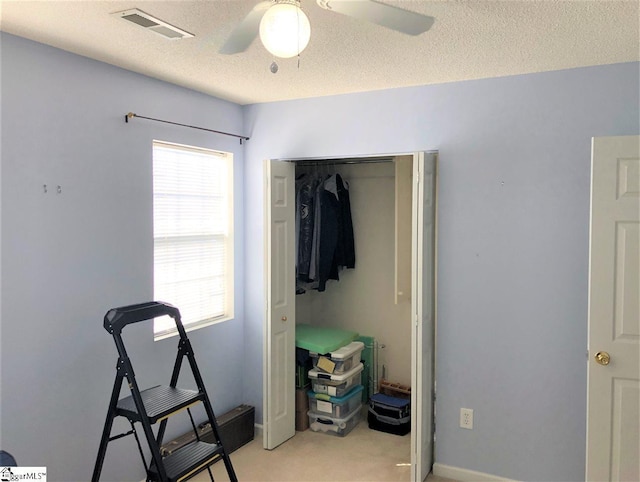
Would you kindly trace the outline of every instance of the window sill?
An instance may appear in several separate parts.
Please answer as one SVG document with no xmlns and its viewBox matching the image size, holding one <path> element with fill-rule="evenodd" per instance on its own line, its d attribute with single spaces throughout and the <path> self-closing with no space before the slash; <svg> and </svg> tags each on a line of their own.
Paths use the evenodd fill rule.
<svg viewBox="0 0 640 482">
<path fill-rule="evenodd" d="M 233 319 L 233 315 L 226 315 L 226 316 L 194 323 L 184 326 L 186 332 L 189 333 L 196 330 L 220 323 L 228 321 Z M 154 332 L 154 341 L 159 341 L 173 337 L 177 336 L 179 335 L 177 329 L 172 329 L 172 330 L 156 334 Z"/>
</svg>

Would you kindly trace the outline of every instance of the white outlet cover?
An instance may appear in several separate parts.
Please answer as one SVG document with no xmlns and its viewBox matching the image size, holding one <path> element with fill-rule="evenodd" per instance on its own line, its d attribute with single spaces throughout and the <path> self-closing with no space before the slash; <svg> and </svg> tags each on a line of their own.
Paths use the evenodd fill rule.
<svg viewBox="0 0 640 482">
<path fill-rule="evenodd" d="M 472 430 L 473 428 L 473 409 L 461 408 L 460 411 L 460 417 L 459 424 L 461 428 Z"/>
</svg>

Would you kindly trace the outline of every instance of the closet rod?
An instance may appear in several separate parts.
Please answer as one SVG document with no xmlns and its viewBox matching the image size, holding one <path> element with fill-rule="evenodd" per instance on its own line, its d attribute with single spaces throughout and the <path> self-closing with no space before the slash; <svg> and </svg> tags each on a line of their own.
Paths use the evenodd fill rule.
<svg viewBox="0 0 640 482">
<path fill-rule="evenodd" d="M 241 145 L 244 140 L 249 140 L 249 137 L 210 129 L 206 128 L 200 127 L 169 121 L 138 115 L 132 112 L 127 113 L 125 116 L 125 122 L 128 123 L 130 118 L 136 117 L 139 118 L 164 123 L 185 127 L 201 130 L 233 137 L 239 138 Z"/>
<path fill-rule="evenodd" d="M 331 165 L 357 164 L 378 163 L 382 163 L 393 162 L 395 158 L 389 157 L 383 157 L 379 158 L 364 158 L 342 159 L 321 159 L 313 161 L 309 160 L 291 160 L 288 162 L 292 162 L 299 166 L 308 166 Z"/>
</svg>

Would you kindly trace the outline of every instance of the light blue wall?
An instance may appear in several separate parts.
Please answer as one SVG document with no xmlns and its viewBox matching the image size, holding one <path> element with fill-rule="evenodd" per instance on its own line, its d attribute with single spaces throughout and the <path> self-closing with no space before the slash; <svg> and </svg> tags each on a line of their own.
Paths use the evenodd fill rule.
<svg viewBox="0 0 640 482">
<path fill-rule="evenodd" d="M 242 403 L 243 343 L 243 149 L 237 139 L 136 119 L 125 125 L 124 115 L 128 112 L 231 132 L 243 131 L 242 110 L 239 106 L 3 33 L 0 38 L 2 78 L 1 199 L 2 248 L 1 345 L 1 448 L 11 452 L 22 466 L 47 466 L 50 481 L 78 481 L 90 479 L 114 379 L 117 354 L 112 338 L 102 327 L 103 316 L 110 307 L 149 300 L 152 296 L 152 212 L 151 147 L 153 138 L 233 152 L 235 161 L 236 231 L 236 319 L 195 332 L 190 338 L 215 410 L 220 413 Z M 141 386 L 146 387 L 169 382 L 177 346 L 176 338 L 153 343 L 150 323 L 132 326 L 126 343 Z M 102 480 L 139 481 L 145 477 L 133 437 L 110 443 Z M 181 417 L 176 425 L 169 423 L 168 436 L 185 432 L 187 417 Z M 43 194 L 43 185 L 47 184 L 50 192 Z"/>
<path fill-rule="evenodd" d="M 263 277 L 263 159 L 375 154 L 437 149 L 440 153 L 439 180 L 437 384 L 437 421 L 436 462 L 519 480 L 584 481 L 586 408 L 586 368 L 590 137 L 639 133 L 639 64 L 633 63 L 547 73 L 249 106 L 245 108 L 245 130 L 251 137 L 245 152 L 245 201 L 247 285 L 246 304 L 247 368 L 244 385 L 248 403 L 256 404 L 261 419 L 264 290 Z M 474 408 L 474 431 L 458 428 L 459 407 Z"/>
</svg>

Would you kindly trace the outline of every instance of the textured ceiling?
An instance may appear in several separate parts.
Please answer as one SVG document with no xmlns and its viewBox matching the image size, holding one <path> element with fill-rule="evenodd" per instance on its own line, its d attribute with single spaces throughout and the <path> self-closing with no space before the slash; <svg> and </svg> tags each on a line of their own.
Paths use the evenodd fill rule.
<svg viewBox="0 0 640 482">
<path fill-rule="evenodd" d="M 456 1 L 406 0 L 402 1 L 380 0 L 389 4 L 435 17 L 436 21 L 432 29 L 416 38 L 318 8 L 314 0 L 302 0 L 302 7 L 309 17 L 312 30 L 311 41 L 299 59 L 278 59 L 279 71 L 273 75 L 269 68 L 273 59 L 257 39 L 244 54 L 222 55 L 216 53 L 232 31 L 259 0 L 160 1 L 134 0 L 100 1 L 0 1 L 0 30 L 24 37 L 241 104 L 330 95 L 527 73 L 640 60 L 640 1 L 553 1 L 549 0 L 501 1 L 464 0 Z M 195 34 L 194 39 L 170 40 L 109 14 L 137 7 L 162 20 Z"/>
</svg>

